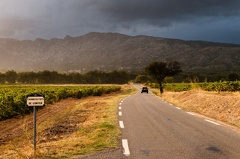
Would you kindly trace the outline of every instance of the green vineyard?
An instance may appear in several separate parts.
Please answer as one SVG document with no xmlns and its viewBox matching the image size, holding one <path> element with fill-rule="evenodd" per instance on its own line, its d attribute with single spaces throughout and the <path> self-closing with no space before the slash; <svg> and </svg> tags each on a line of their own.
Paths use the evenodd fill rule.
<svg viewBox="0 0 240 159">
<path fill-rule="evenodd" d="M 209 91 L 224 92 L 235 92 L 240 91 L 240 81 L 224 81 L 222 82 L 213 82 L 195 83 L 165 83 L 164 85 L 164 89 L 170 91 L 178 92 L 182 91 L 197 90 Z M 150 83 L 149 86 L 153 88 L 159 88 L 159 86 L 158 84 Z"/>
<path fill-rule="evenodd" d="M 67 98 L 74 98 L 78 99 L 89 96 L 100 96 L 103 94 L 107 94 L 113 92 L 119 91 L 121 88 L 121 86 L 114 85 L 110 86 L 104 85 L 106 86 L 50 86 L 45 86 L 25 85 L 27 86 L 19 85 L 0 85 L 0 120 L 5 120 L 3 119 L 11 118 L 18 115 L 24 115 L 29 113 L 33 110 L 32 109 L 31 107 L 26 106 L 26 97 L 28 94 L 35 93 L 39 93 L 44 95 L 45 97 L 45 103 L 47 104 L 51 104 Z"/>
</svg>

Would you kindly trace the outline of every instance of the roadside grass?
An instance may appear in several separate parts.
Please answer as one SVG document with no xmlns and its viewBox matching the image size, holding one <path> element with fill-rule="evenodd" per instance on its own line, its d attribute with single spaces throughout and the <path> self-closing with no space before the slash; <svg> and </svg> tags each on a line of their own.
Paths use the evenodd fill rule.
<svg viewBox="0 0 240 159">
<path fill-rule="evenodd" d="M 152 91 L 158 96 L 171 103 L 188 111 L 194 112 L 217 120 L 236 127 L 240 129 L 240 111 L 239 107 L 240 105 L 240 92 L 216 92 L 204 91 L 196 89 L 195 90 L 179 92 L 174 92 L 166 91 L 162 94 L 160 96 L 160 93 L 155 90 Z"/>
<path fill-rule="evenodd" d="M 15 158 L 30 158 L 49 159 L 73 158 L 80 155 L 89 154 L 109 148 L 117 148 L 120 134 L 120 129 L 118 125 L 118 118 L 117 114 L 118 104 L 120 100 L 137 91 L 130 85 L 122 85 L 122 89 L 118 92 L 113 93 L 99 97 L 89 97 L 81 99 L 74 105 L 67 105 L 65 109 L 56 113 L 44 121 L 37 123 L 37 129 L 38 133 L 37 138 L 37 149 L 34 155 L 32 140 L 32 127 L 28 128 L 23 124 L 24 132 L 22 136 L 17 138 L 12 141 L 0 146 L 0 158 Z"/>
</svg>

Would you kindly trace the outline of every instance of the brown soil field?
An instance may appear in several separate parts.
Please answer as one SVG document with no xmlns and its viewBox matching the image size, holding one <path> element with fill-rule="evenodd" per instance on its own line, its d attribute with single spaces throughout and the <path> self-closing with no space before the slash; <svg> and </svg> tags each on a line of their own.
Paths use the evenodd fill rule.
<svg viewBox="0 0 240 159">
<path fill-rule="evenodd" d="M 31 115 L 21 116 L 19 116 L 11 119 L 5 120 L 0 122 L 0 145 L 3 145 L 14 139 L 23 135 L 27 130 L 32 129 L 33 129 L 33 114 L 29 114 Z M 73 105 L 77 103 L 78 101 L 79 100 L 71 99 L 67 99 L 52 105 L 47 106 L 43 109 L 38 110 L 37 113 L 37 122 L 38 124 L 42 122 L 48 118 L 55 115 L 55 114 L 64 110 L 69 105 Z"/>
<path fill-rule="evenodd" d="M 33 152 L 33 148 L 32 144 L 33 138 L 33 114 L 24 116 L 20 116 L 10 119 L 5 120 L 0 122 L 0 158 L 23 158 L 28 156 L 32 156 Z M 87 114 L 85 113 L 79 113 L 59 121 L 59 123 L 53 124 L 49 124 L 52 125 L 39 133 L 38 131 L 37 143 L 43 143 L 47 140 L 51 141 L 58 140 L 72 133 L 78 129 L 78 123 L 85 121 Z M 47 106 L 43 109 L 39 109 L 37 112 L 37 130 L 39 124 L 41 124 L 46 120 L 64 111 L 74 105 L 78 104 L 81 100 L 71 99 L 67 99 L 60 102 Z M 71 118 L 79 116 L 78 121 L 71 122 Z M 25 152 L 21 152 L 20 148 L 21 149 L 25 149 Z M 22 155 L 16 155 L 20 153 Z"/>
<path fill-rule="evenodd" d="M 161 96 L 161 98 L 173 104 L 189 111 L 195 112 L 202 115 L 218 120 L 230 125 L 240 128 L 240 92 L 236 92 L 232 93 L 228 92 L 221 92 L 219 93 L 215 92 L 211 92 L 192 90 L 193 91 L 175 92 L 164 92 Z"/>
</svg>

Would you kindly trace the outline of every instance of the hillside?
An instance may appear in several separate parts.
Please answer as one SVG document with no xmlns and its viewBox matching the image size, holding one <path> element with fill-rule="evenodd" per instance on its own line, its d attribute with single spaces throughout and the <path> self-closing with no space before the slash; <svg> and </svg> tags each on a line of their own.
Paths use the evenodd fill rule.
<svg viewBox="0 0 240 159">
<path fill-rule="evenodd" d="M 180 40 L 146 36 L 131 36 L 115 33 L 97 33 L 93 32 L 82 36 L 74 37 L 67 36 L 63 39 L 53 39 L 47 40 L 41 39 L 37 39 L 33 41 L 27 40 L 22 41 L 10 39 L 0 39 L 0 71 L 12 69 L 18 71 L 25 71 L 54 70 L 62 72 L 72 70 L 77 70 L 84 72 L 97 69 L 105 71 L 112 70 L 140 70 L 146 67 L 150 63 L 154 61 L 171 61 L 176 60 L 181 63 L 182 68 L 185 70 L 222 70 L 226 71 L 235 70 L 239 70 L 240 62 L 240 45 L 225 44 L 200 41 L 186 41 Z"/>
</svg>

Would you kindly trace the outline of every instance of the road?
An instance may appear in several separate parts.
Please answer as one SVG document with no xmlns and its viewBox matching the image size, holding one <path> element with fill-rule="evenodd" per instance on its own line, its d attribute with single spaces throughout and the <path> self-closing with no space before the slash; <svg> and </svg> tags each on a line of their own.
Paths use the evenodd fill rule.
<svg viewBox="0 0 240 159">
<path fill-rule="evenodd" d="M 123 99 L 119 104 L 119 122 L 122 132 L 122 144 L 124 148 L 124 155 L 131 159 L 240 159 L 240 133 L 230 127 L 215 121 L 181 109 L 162 100 L 150 92 L 148 93 L 140 93 L 140 86 L 136 85 L 135 86 L 139 91 L 135 94 Z"/>
</svg>

